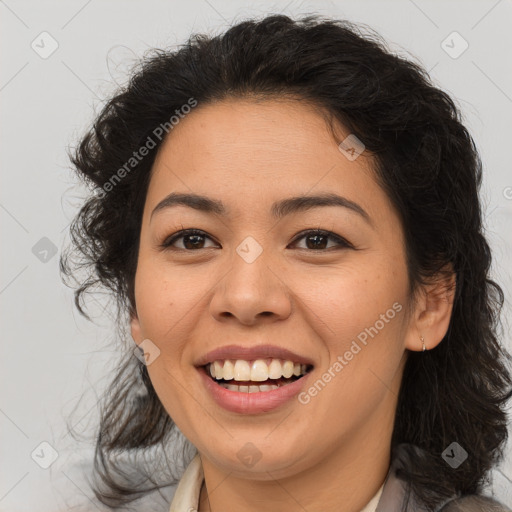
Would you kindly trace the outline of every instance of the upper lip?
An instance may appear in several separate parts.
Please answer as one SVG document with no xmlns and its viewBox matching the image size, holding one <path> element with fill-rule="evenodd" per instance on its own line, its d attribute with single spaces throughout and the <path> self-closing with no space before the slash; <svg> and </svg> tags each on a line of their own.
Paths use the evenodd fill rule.
<svg viewBox="0 0 512 512">
<path fill-rule="evenodd" d="M 251 347 L 245 347 L 237 345 L 229 345 L 215 349 L 203 355 L 196 361 L 195 366 L 200 367 L 218 360 L 245 360 L 249 361 L 259 359 L 273 358 L 285 360 L 289 360 L 295 363 L 299 363 L 309 365 L 313 365 L 313 361 L 309 357 L 302 356 L 282 347 L 267 344 L 265 345 L 259 345 Z"/>
</svg>

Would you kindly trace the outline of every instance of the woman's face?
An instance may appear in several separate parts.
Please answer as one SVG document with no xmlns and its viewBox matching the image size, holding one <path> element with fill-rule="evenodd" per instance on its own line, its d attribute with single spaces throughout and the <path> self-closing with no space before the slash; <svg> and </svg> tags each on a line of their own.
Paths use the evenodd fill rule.
<svg viewBox="0 0 512 512">
<path fill-rule="evenodd" d="M 396 211 L 374 179 L 371 155 L 341 152 L 318 111 L 304 102 L 231 100 L 199 106 L 176 125 L 164 142 L 155 161 L 143 215 L 135 290 L 137 317 L 132 320 L 133 339 L 155 355 L 148 362 L 148 372 L 160 400 L 181 431 L 212 464 L 229 472 L 254 478 L 287 477 L 336 454 L 385 453 L 389 446 L 381 442 L 391 436 L 406 348 L 421 349 L 417 328 L 407 319 L 408 283 L 403 234 Z M 198 365 L 205 362 L 210 351 L 235 344 L 242 349 L 269 345 L 292 352 L 291 362 L 308 361 L 313 369 L 299 380 L 275 390 L 243 393 L 218 386 Z M 202 196 L 223 205 L 223 210 L 206 211 L 198 200 L 195 208 L 182 204 L 161 204 L 171 193 Z M 235 373 L 245 381 L 246 364 L 259 358 L 270 364 L 273 353 L 262 350 L 249 355 L 230 353 Z M 339 204 L 290 203 L 278 209 L 272 206 L 298 196 L 321 196 L 340 195 Z M 200 234 L 182 236 L 170 242 L 170 236 L 182 229 L 201 230 Z M 333 236 L 303 232 L 317 229 L 332 232 Z M 340 129 L 340 141 L 350 134 Z"/>
</svg>

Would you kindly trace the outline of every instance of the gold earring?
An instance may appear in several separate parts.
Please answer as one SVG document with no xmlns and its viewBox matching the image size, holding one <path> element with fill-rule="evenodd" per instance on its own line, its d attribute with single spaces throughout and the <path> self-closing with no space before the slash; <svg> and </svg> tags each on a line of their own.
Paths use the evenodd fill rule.
<svg viewBox="0 0 512 512">
<path fill-rule="evenodd" d="M 423 353 L 426 349 L 427 351 L 425 344 L 423 336 L 420 336 L 420 339 L 422 343 L 423 347 Z"/>
</svg>

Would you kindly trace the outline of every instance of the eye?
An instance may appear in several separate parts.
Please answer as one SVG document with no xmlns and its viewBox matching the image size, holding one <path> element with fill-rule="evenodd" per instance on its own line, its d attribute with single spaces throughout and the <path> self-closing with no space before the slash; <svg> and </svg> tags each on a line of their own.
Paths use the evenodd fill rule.
<svg viewBox="0 0 512 512">
<path fill-rule="evenodd" d="M 186 229 L 177 232 L 166 238 L 160 246 L 163 249 L 173 249 L 191 251 L 200 249 L 211 248 L 204 246 L 205 239 L 214 240 L 203 231 L 196 229 Z M 296 245 L 301 239 L 305 239 L 306 243 L 306 247 L 299 247 L 299 249 L 317 252 L 328 250 L 328 239 L 334 240 L 336 247 L 354 248 L 353 245 L 340 236 L 328 231 L 317 229 L 315 230 L 309 230 L 301 232 L 294 240 L 291 245 Z M 182 247 L 175 246 L 176 241 L 182 241 Z"/>
<path fill-rule="evenodd" d="M 292 243 L 295 244 L 301 239 L 305 239 L 306 243 L 306 247 L 301 247 L 300 249 L 308 250 L 309 249 L 318 252 L 327 250 L 326 244 L 328 244 L 327 240 L 332 239 L 335 243 L 335 247 L 355 248 L 348 241 L 332 232 L 318 229 L 314 230 L 308 230 L 301 233 Z"/>
<path fill-rule="evenodd" d="M 164 249 L 169 248 L 181 250 L 188 250 L 203 249 L 204 239 L 208 239 L 212 240 L 205 232 L 195 229 L 186 229 L 177 232 L 165 239 L 161 246 Z M 175 247 L 174 245 L 176 241 L 182 239 L 183 239 L 183 247 Z"/>
</svg>

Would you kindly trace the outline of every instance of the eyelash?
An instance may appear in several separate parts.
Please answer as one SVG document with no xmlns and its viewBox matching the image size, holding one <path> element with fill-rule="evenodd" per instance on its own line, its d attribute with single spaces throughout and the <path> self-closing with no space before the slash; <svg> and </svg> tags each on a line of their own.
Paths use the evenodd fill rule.
<svg viewBox="0 0 512 512">
<path fill-rule="evenodd" d="M 192 250 L 172 247 L 173 243 L 187 235 L 197 235 L 212 239 L 203 231 L 196 229 L 183 229 L 169 236 L 158 246 L 164 250 L 169 250 L 190 252 L 194 252 L 201 249 Z M 348 248 L 354 249 L 354 246 L 340 236 L 332 232 L 319 229 L 313 229 L 311 230 L 305 230 L 297 235 L 292 242 L 292 244 L 296 243 L 303 238 L 309 235 L 315 235 L 324 236 L 332 239 L 338 243 L 339 247 L 333 249 Z M 322 249 L 317 250 L 304 248 L 300 248 L 300 250 L 305 250 L 309 252 L 323 252 L 330 251 L 334 248 Z"/>
</svg>

